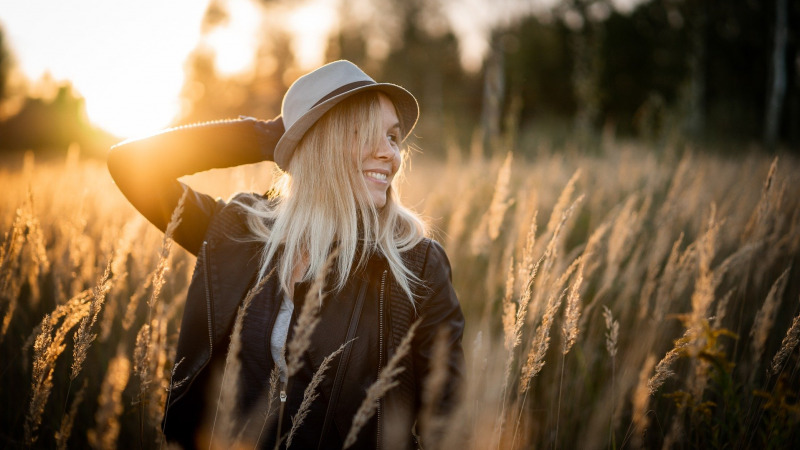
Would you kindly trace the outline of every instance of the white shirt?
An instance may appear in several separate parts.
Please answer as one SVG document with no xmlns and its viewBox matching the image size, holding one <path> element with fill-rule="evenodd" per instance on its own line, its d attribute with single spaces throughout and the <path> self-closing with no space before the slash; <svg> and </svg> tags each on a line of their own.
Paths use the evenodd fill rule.
<svg viewBox="0 0 800 450">
<path fill-rule="evenodd" d="M 278 368 L 281 383 L 285 383 L 287 379 L 287 368 L 284 349 L 288 333 L 290 323 L 294 307 L 293 301 L 285 294 L 281 296 L 282 299 L 279 311 L 274 324 L 271 337 L 270 344 L 271 353 L 273 360 Z"/>
</svg>

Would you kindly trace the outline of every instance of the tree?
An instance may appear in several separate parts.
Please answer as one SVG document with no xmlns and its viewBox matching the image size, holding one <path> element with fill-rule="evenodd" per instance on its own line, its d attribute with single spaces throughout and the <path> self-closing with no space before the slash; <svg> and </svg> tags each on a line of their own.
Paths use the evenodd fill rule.
<svg viewBox="0 0 800 450">
<path fill-rule="evenodd" d="M 764 142 L 767 148 L 775 148 L 779 135 L 779 129 L 787 83 L 786 64 L 786 51 L 788 31 L 788 0 L 776 0 L 774 20 L 772 50 L 769 61 L 769 68 L 768 93 L 766 101 L 764 131 Z"/>
<path fill-rule="evenodd" d="M 2 28 L 0 28 L 0 104 L 6 99 L 7 93 L 7 85 L 11 64 L 11 56 L 6 44 L 4 32 Z"/>
</svg>

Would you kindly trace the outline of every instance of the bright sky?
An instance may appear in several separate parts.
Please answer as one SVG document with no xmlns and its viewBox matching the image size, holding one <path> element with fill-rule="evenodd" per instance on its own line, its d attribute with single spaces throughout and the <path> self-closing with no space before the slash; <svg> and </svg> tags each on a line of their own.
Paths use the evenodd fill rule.
<svg viewBox="0 0 800 450">
<path fill-rule="evenodd" d="M 198 40 L 205 5 L 195 0 L 144 0 L 120 2 L 104 0 L 25 0 L 16 2 L 7 2 L 0 14 L 0 18 L 14 56 L 27 78 L 35 81 L 48 71 L 55 80 L 70 80 L 78 92 L 86 98 L 87 114 L 94 123 L 121 137 L 127 137 L 156 130 L 168 124 L 178 111 L 179 101 L 176 95 L 183 83 L 183 62 Z"/>
<path fill-rule="evenodd" d="M 122 2 L 105 0 L 22 0 L 5 3 L 0 11 L 0 20 L 15 59 L 25 76 L 34 83 L 47 72 L 57 81 L 69 80 L 86 101 L 87 112 L 91 121 L 122 138 L 149 133 L 168 126 L 179 111 L 179 95 L 184 79 L 184 65 L 189 54 L 200 43 L 202 18 L 209 0 L 143 0 Z M 203 40 L 214 51 L 216 68 L 222 75 L 231 75 L 251 68 L 262 21 L 261 11 L 253 0 L 221 0 L 229 15 L 229 22 L 212 30 Z M 335 19 L 334 3 L 330 0 L 311 0 L 288 14 L 287 23 L 301 38 L 292 43 L 301 67 L 310 68 L 322 64 L 322 47 Z"/>
</svg>

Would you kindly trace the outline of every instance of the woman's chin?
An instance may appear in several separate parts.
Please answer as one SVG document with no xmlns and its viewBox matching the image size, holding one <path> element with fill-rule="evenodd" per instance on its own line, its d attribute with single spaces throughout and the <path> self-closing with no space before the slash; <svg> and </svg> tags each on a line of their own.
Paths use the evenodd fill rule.
<svg viewBox="0 0 800 450">
<path fill-rule="evenodd" d="M 382 209 L 385 205 L 387 201 L 386 197 L 386 193 L 381 193 L 371 192 L 370 197 L 373 205 L 377 209 Z"/>
</svg>

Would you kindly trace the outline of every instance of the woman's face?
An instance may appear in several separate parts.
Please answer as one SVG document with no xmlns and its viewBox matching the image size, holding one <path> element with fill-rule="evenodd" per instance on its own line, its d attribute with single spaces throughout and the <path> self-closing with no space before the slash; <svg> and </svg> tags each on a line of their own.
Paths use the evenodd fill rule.
<svg viewBox="0 0 800 450">
<path fill-rule="evenodd" d="M 401 132 L 399 120 L 394 106 L 390 99 L 384 94 L 379 94 L 379 98 L 381 110 L 381 128 L 382 134 L 376 149 L 361 149 L 360 155 L 353 154 L 354 159 L 360 157 L 362 172 L 371 199 L 376 208 L 381 208 L 386 205 L 388 191 L 394 176 L 397 172 L 401 164 L 400 141 Z"/>
</svg>

